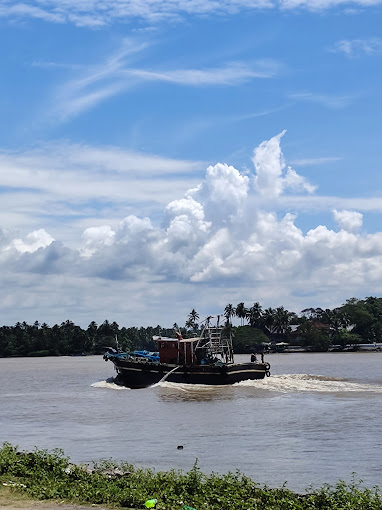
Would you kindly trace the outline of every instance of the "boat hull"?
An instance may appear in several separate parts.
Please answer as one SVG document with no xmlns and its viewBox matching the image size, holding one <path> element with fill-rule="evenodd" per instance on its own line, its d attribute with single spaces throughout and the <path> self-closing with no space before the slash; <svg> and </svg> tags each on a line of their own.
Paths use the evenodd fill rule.
<svg viewBox="0 0 382 510">
<path fill-rule="evenodd" d="M 209 365 L 175 365 L 160 363 L 144 363 L 116 358 L 110 360 L 114 363 L 117 372 L 116 383 L 132 388 L 144 388 L 165 380 L 172 383 L 212 385 L 227 385 L 246 380 L 253 380 L 262 379 L 269 374 L 269 365 L 266 363 L 256 363 L 256 362 Z"/>
</svg>

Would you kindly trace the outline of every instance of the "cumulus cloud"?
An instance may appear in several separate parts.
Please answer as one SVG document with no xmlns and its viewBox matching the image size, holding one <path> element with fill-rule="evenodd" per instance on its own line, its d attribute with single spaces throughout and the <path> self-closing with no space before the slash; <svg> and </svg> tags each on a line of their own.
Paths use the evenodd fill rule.
<svg viewBox="0 0 382 510">
<path fill-rule="evenodd" d="M 103 225 L 98 227 L 91 227 L 86 229 L 83 234 L 84 246 L 80 250 L 81 254 L 86 257 L 90 257 L 95 251 L 101 247 L 110 246 L 114 243 L 115 233 L 109 225 Z"/>
<path fill-rule="evenodd" d="M 214 166 L 208 166 L 204 182 L 194 189 L 187 193 L 203 205 L 207 218 L 212 220 L 216 224 L 224 223 L 240 213 L 246 200 L 248 194 L 249 180 L 247 176 L 243 176 L 238 170 L 231 166 L 219 163 Z"/>
<path fill-rule="evenodd" d="M 173 201 L 166 207 L 167 224 L 166 231 L 167 242 L 171 251 L 185 251 L 193 253 L 205 242 L 208 236 L 212 223 L 205 220 L 205 215 L 203 205 L 195 200 L 190 196 L 182 199 Z"/>
<path fill-rule="evenodd" d="M 333 210 L 333 215 L 335 220 L 341 229 L 351 232 L 357 231 L 361 228 L 363 219 L 363 215 L 359 212 L 355 211 L 343 210 L 341 211 Z"/>
<path fill-rule="evenodd" d="M 25 240 L 19 239 L 14 239 L 11 243 L 6 249 L 10 249 L 14 248 L 18 253 L 32 253 L 36 251 L 41 248 L 45 248 L 49 246 L 55 239 L 43 229 L 40 229 L 27 234 Z"/>
<path fill-rule="evenodd" d="M 113 225 L 100 222 L 84 229 L 81 241 L 76 247 L 69 248 L 56 241 L 43 228 L 21 238 L 5 243 L 0 251 L 0 262 L 16 274 L 30 275 L 37 274 L 66 276 L 81 285 L 90 281 L 103 289 L 107 282 L 125 282 L 130 288 L 143 289 L 150 295 L 150 302 L 158 308 L 160 301 L 165 301 L 166 287 L 177 289 L 177 301 L 189 304 L 192 296 L 194 300 L 213 296 L 223 306 L 226 292 L 246 292 L 252 297 L 256 288 L 256 300 L 272 302 L 272 289 L 277 288 L 278 303 L 291 308 L 290 302 L 299 302 L 298 295 L 303 296 L 305 306 L 307 289 L 318 296 L 330 295 L 331 299 L 344 299 L 365 288 L 365 295 L 382 290 L 382 242 L 382 233 L 368 234 L 360 233 L 363 218 L 362 213 L 348 209 L 331 209 L 339 228 L 338 232 L 323 225 L 318 225 L 305 232 L 297 226 L 298 216 L 288 211 L 279 214 L 272 210 L 275 202 L 285 197 L 306 196 L 314 191 L 314 186 L 287 165 L 280 146 L 283 132 L 262 143 L 254 150 L 252 174 L 246 176 L 233 166 L 221 163 L 208 167 L 203 181 L 186 191 L 182 197 L 169 201 L 160 220 L 131 214 Z M 223 289 L 220 296 L 217 288 Z"/>
<path fill-rule="evenodd" d="M 285 166 L 285 162 L 281 152 L 280 141 L 281 137 L 285 134 L 285 130 L 283 132 L 267 141 L 262 142 L 254 151 L 253 162 L 255 167 L 256 173 L 254 180 L 254 184 L 256 189 L 260 194 L 265 195 L 271 198 L 279 196 L 282 192 L 283 188 L 283 182 L 282 173 Z"/>
<path fill-rule="evenodd" d="M 308 183 L 305 178 L 297 174 L 295 170 L 288 166 L 287 171 L 284 172 L 286 165 L 281 151 L 280 140 L 286 131 L 284 131 L 267 141 L 262 142 L 254 151 L 253 161 L 256 172 L 254 179 L 254 184 L 255 188 L 260 194 L 270 198 L 278 197 L 285 190 L 289 189 L 296 192 L 305 191 L 309 193 L 313 193 L 316 187 Z"/>
</svg>

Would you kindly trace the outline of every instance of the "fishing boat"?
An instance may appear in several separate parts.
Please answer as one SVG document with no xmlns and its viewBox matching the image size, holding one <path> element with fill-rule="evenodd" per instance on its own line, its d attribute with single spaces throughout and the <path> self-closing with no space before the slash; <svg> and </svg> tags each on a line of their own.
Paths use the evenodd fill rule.
<svg viewBox="0 0 382 510">
<path fill-rule="evenodd" d="M 228 385 L 246 380 L 262 379 L 270 374 L 270 364 L 264 361 L 264 357 L 261 353 L 259 362 L 254 354 L 249 362 L 235 363 L 232 345 L 232 329 L 230 325 L 219 325 L 219 317 L 210 317 L 206 319 L 200 335 L 192 338 L 183 338 L 180 332 L 176 332 L 174 338 L 159 336 L 152 337 L 158 348 L 157 352 L 140 351 L 128 352 L 117 352 L 107 351 L 104 355 L 104 359 L 113 363 L 117 374 L 114 379 L 115 383 L 132 388 L 144 388 L 166 380 L 172 383 L 214 385 Z"/>
</svg>

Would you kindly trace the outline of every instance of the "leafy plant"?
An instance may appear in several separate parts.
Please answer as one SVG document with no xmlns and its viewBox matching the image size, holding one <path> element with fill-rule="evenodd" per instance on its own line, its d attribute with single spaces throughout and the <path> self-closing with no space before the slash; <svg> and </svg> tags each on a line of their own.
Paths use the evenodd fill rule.
<svg viewBox="0 0 382 510">
<path fill-rule="evenodd" d="M 364 488 L 353 479 L 349 485 L 341 481 L 334 487 L 327 485 L 318 490 L 311 490 L 306 494 L 297 494 L 285 487 L 277 488 L 261 487 L 250 478 L 239 472 L 223 474 L 214 473 L 207 475 L 200 470 L 196 461 L 192 469 L 188 472 L 172 470 L 165 472 L 158 472 L 148 469 L 141 469 L 127 463 L 118 463 L 110 459 L 94 463 L 92 467 L 72 465 L 61 450 L 46 451 L 36 449 L 30 453 L 22 452 L 8 443 L 4 443 L 0 451 L 0 481 L 12 490 L 24 492 L 33 497 L 41 499 L 57 499 L 80 503 L 99 504 L 136 509 L 143 509 L 145 501 L 154 498 L 158 501 L 155 508 L 159 510 L 180 510 L 187 507 L 199 510 L 371 510 L 382 510 L 382 495 L 377 486 L 373 489 Z"/>
</svg>

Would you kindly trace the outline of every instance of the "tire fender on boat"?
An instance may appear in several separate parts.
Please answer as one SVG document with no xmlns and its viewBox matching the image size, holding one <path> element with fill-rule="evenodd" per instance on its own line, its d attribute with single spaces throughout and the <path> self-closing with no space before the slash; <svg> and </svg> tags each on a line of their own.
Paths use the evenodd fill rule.
<svg viewBox="0 0 382 510">
<path fill-rule="evenodd" d="M 267 361 L 264 365 L 265 365 L 265 368 L 268 372 L 270 368 L 270 365 Z"/>
<path fill-rule="evenodd" d="M 266 376 L 269 377 L 270 377 L 271 374 L 269 370 L 268 369 L 265 373 Z"/>
</svg>

